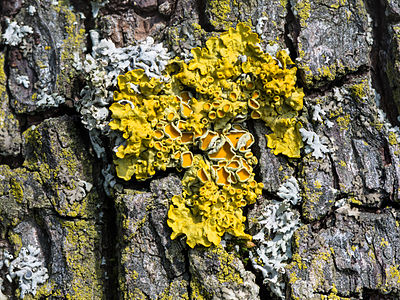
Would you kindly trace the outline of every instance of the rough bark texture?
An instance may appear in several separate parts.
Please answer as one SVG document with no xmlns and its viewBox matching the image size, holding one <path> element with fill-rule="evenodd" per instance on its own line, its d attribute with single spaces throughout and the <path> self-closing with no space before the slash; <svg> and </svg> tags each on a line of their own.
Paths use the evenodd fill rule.
<svg viewBox="0 0 400 300">
<path fill-rule="evenodd" d="M 80 1 L 75 0 L 1 0 L 0 8 L 0 299 L 19 299 L 21 286 L 17 278 L 8 278 L 8 255 L 18 256 L 22 248 L 36 247 L 48 271 L 48 279 L 35 293 L 26 294 L 25 299 L 366 299 L 400 299 L 400 148 L 398 111 L 400 107 L 400 6 L 398 1 L 384 0 L 139 0 Z M 255 179 L 264 183 L 264 194 L 246 210 L 248 231 L 256 237 L 249 245 L 227 236 L 219 247 L 187 247 L 184 237 L 171 240 L 167 219 L 171 197 L 182 193 L 181 174 L 173 169 L 144 182 L 124 181 L 116 178 L 112 164 L 113 146 L 98 127 L 89 127 L 88 114 L 97 120 L 103 111 L 91 109 L 92 103 L 85 100 L 84 88 L 105 99 L 116 87 L 99 81 L 112 70 L 111 62 L 92 53 L 96 39 L 108 39 L 120 48 L 130 46 L 150 36 L 181 57 L 187 57 L 191 48 L 203 45 L 207 38 L 235 26 L 239 21 L 252 25 L 262 38 L 261 47 L 267 48 L 270 40 L 289 51 L 298 68 L 298 84 L 303 87 L 306 95 L 300 117 L 304 128 L 317 134 L 329 151 L 319 160 L 305 149 L 299 159 L 276 156 L 267 148 L 267 130 L 263 124 L 252 120 L 247 123 L 257 141 L 251 148 L 259 160 Z M 287 205 L 281 191 L 288 178 L 295 178 L 298 183 L 300 200 Z M 91 53 L 100 71 L 93 78 L 81 67 Z M 274 266 L 269 269 L 262 257 L 266 257 Z M 107 111 L 103 119 L 110 121 Z"/>
</svg>

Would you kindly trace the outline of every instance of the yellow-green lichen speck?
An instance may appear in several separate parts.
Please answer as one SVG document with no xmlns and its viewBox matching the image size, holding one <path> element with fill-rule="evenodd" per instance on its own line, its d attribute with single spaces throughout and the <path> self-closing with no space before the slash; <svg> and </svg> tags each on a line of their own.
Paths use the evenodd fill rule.
<svg viewBox="0 0 400 300">
<path fill-rule="evenodd" d="M 10 193 L 16 202 L 21 203 L 23 202 L 23 189 L 21 186 L 21 185 L 16 179 L 12 178 L 10 180 Z"/>
<path fill-rule="evenodd" d="M 241 124 L 248 119 L 261 119 L 273 133 L 267 135 L 268 145 L 276 155 L 283 154 L 289 157 L 298 158 L 303 144 L 299 130 L 301 123 L 297 120 L 298 112 L 303 106 L 303 90 L 296 87 L 296 68 L 285 50 L 279 51 L 274 58 L 260 49 L 258 35 L 242 22 L 235 28 L 231 28 L 219 36 L 208 39 L 205 47 L 192 49 L 193 59 L 187 63 L 175 57 L 167 66 L 164 79 L 149 78 L 142 69 L 136 69 L 118 77 L 119 90 L 114 93 L 115 102 L 111 105 L 112 119 L 110 129 L 121 131 L 126 143 L 118 147 L 114 161 L 118 176 L 129 181 L 133 176 L 138 180 L 148 179 L 158 171 L 171 167 L 187 170 L 182 180 L 183 192 L 181 196 L 174 196 L 168 214 L 168 224 L 173 230 L 172 239 L 184 234 L 190 247 L 200 244 L 205 246 L 218 245 L 225 231 L 239 238 L 252 239 L 245 231 L 242 207 L 255 202 L 263 186 L 255 181 L 253 167 L 258 163 L 250 148 L 256 139 Z M 131 85 L 136 85 L 140 92 L 135 92 Z"/>
<path fill-rule="evenodd" d="M 226 28 L 230 26 L 231 26 L 231 22 L 227 21 L 229 13 L 231 12 L 231 5 L 230 0 L 210 0 L 212 1 L 208 1 L 208 8 L 211 14 L 211 25 L 216 28 Z"/>
</svg>

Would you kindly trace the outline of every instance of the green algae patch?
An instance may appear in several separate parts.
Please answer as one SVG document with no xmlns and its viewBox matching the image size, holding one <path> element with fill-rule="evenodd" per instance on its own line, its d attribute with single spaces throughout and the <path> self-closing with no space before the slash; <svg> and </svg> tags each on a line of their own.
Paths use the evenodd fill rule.
<svg viewBox="0 0 400 300">
<path fill-rule="evenodd" d="M 207 6 L 206 8 L 208 11 L 209 16 L 211 25 L 215 28 L 218 29 L 224 29 L 228 28 L 232 26 L 232 22 L 228 21 L 229 17 L 229 13 L 231 12 L 231 5 L 232 5 L 230 0 L 211 0 L 207 2 Z"/>
<path fill-rule="evenodd" d="M 178 292 L 181 291 L 187 291 L 188 285 L 187 287 L 188 282 L 185 280 L 176 280 L 172 282 L 171 283 L 168 288 L 167 288 L 159 295 L 158 299 L 161 300 L 189 300 L 189 296 L 187 292 L 181 293 Z"/>
<path fill-rule="evenodd" d="M 72 92 L 73 82 L 79 74 L 79 72 L 74 66 L 83 55 L 84 47 L 82 46 L 86 44 L 86 33 L 81 21 L 77 14 L 73 13 L 69 5 L 69 1 L 59 1 L 57 6 L 54 8 L 57 13 L 63 16 L 65 25 L 64 28 L 66 37 L 63 41 L 61 48 L 61 62 L 62 66 L 56 82 L 58 90 L 68 98 L 72 98 Z"/>
<path fill-rule="evenodd" d="M 295 8 L 298 12 L 298 14 L 300 21 L 300 25 L 304 28 L 308 26 L 307 24 L 307 20 L 310 18 L 310 14 L 311 10 L 310 0 L 301 0 L 296 3 Z"/>
<path fill-rule="evenodd" d="M 209 249 L 211 250 L 208 255 L 212 258 L 213 254 L 217 256 L 220 265 L 219 267 L 220 269 L 217 275 L 218 280 L 221 284 L 229 282 L 230 283 L 243 284 L 243 279 L 232 265 L 236 257 L 233 253 L 229 253 L 220 245 Z"/>
<path fill-rule="evenodd" d="M 62 227 L 65 232 L 66 237 L 63 243 L 63 250 L 66 260 L 67 269 L 71 274 L 72 278 L 69 284 L 69 290 L 65 297 L 72 300 L 91 299 L 103 299 L 103 286 L 102 271 L 100 267 L 101 259 L 101 254 L 98 252 L 100 240 L 100 231 L 93 221 L 80 220 L 72 221 L 59 220 Z"/>
<path fill-rule="evenodd" d="M 19 203 L 23 203 L 23 190 L 20 183 L 14 178 L 11 178 L 10 181 L 10 193 L 13 198 Z"/>
<path fill-rule="evenodd" d="M 75 217 L 94 217 L 98 210 L 96 208 L 98 195 L 92 184 L 93 178 L 94 160 L 87 148 L 82 146 L 84 142 L 77 129 L 70 124 L 77 120 L 67 117 L 63 117 L 56 119 L 51 119 L 44 122 L 38 126 L 32 126 L 23 133 L 25 157 L 23 165 L 26 169 L 40 175 L 40 180 L 46 188 L 46 192 L 47 196 L 55 210 L 62 216 Z M 57 131 L 53 129 L 57 127 Z"/>
<path fill-rule="evenodd" d="M 211 297 L 207 292 L 203 290 L 201 283 L 199 283 L 199 281 L 195 279 L 192 279 L 190 283 L 191 291 L 191 297 L 190 299 L 198 300 L 202 300 L 211 299 Z"/>
<path fill-rule="evenodd" d="M 42 185 L 42 181 L 36 172 L 30 172 L 22 168 L 12 169 L 6 165 L 2 165 L 0 168 L 0 213 L 2 217 L 1 222 L 2 227 L 6 228 L 10 226 L 15 226 L 29 214 L 29 208 L 51 208 L 50 204 L 45 196 Z"/>
<path fill-rule="evenodd" d="M 3 99 L 7 96 L 6 89 L 6 75 L 4 69 L 5 55 L 4 53 L 0 53 L 0 93 L 1 99 Z"/>
<path fill-rule="evenodd" d="M 8 239 L 11 243 L 13 246 L 15 250 L 15 257 L 19 255 L 18 254 L 20 250 L 22 247 L 22 242 L 21 238 L 18 234 L 11 231 L 8 234 Z"/>
</svg>

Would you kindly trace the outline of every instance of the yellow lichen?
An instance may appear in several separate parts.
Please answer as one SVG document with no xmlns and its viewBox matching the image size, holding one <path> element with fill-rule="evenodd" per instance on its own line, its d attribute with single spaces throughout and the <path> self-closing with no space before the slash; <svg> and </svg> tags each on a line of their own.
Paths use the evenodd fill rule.
<svg viewBox="0 0 400 300">
<path fill-rule="evenodd" d="M 350 87 L 351 95 L 353 98 L 359 101 L 364 102 L 368 96 L 367 91 L 369 89 L 369 85 L 367 80 L 365 79 L 358 84 L 355 84 Z"/>
<path fill-rule="evenodd" d="M 190 299 L 197 300 L 201 300 L 208 299 L 212 298 L 205 292 L 207 291 L 203 291 L 202 286 L 196 279 L 192 279 L 190 283 L 191 291 Z"/>
<path fill-rule="evenodd" d="M 173 197 L 168 216 L 168 224 L 173 230 L 172 239 L 185 233 L 189 246 L 194 247 L 197 243 L 206 246 L 219 244 L 222 235 L 226 232 L 241 238 L 250 239 L 249 235 L 244 233 L 244 217 L 241 207 L 255 202 L 263 186 L 254 180 L 253 168 L 257 163 L 257 159 L 252 153 L 250 147 L 254 142 L 254 138 L 240 123 L 249 118 L 262 119 L 273 133 L 267 135 L 268 145 L 275 154 L 283 154 L 292 157 L 300 157 L 300 149 L 303 145 L 299 129 L 301 125 L 297 119 L 298 111 L 302 109 L 304 92 L 296 86 L 296 68 L 285 50 L 278 52 L 275 58 L 260 49 L 258 36 L 246 25 L 239 23 L 237 27 L 207 40 L 206 47 L 192 49 L 193 59 L 188 62 L 176 58 L 167 65 L 164 79 L 149 78 L 142 69 L 136 69 L 118 77 L 119 90 L 114 93 L 115 102 L 111 105 L 112 119 L 110 128 L 121 132 L 125 142 L 117 148 L 115 162 L 118 177 L 128 180 L 133 176 L 138 180 L 148 179 L 158 171 L 171 167 L 187 169 L 182 181 L 184 190 L 182 195 Z M 202 154 L 193 155 L 194 146 L 201 150 Z"/>
<path fill-rule="evenodd" d="M 321 300 L 349 300 L 352 298 L 344 297 L 337 296 L 338 291 L 335 284 L 334 283 L 332 284 L 331 293 L 328 295 L 321 295 Z"/>
<path fill-rule="evenodd" d="M 230 0 L 210 0 L 212 1 L 208 1 L 208 8 L 212 16 L 211 21 L 211 25 L 212 25 L 216 28 L 220 28 L 222 25 L 222 28 L 231 26 L 231 22 L 227 21 L 228 16 L 231 11 L 231 7 Z"/>
<path fill-rule="evenodd" d="M 21 237 L 17 234 L 11 231 L 8 234 L 8 240 L 13 244 L 15 251 L 15 255 L 18 256 L 18 254 L 23 245 L 22 246 L 22 241 Z"/>
<path fill-rule="evenodd" d="M 6 96 L 6 75 L 4 69 L 5 55 L 2 53 L 0 53 L 0 95 L 2 98 L 3 100 Z"/>
<path fill-rule="evenodd" d="M 348 128 L 350 121 L 350 115 L 346 114 L 346 115 L 338 117 L 337 120 L 336 120 L 341 130 L 348 130 Z"/>
<path fill-rule="evenodd" d="M 23 188 L 22 188 L 20 183 L 14 178 L 11 178 L 10 181 L 10 193 L 13 197 L 16 202 L 21 203 L 23 202 Z"/>
<path fill-rule="evenodd" d="M 244 232 L 245 227 L 243 223 L 245 220 L 242 209 L 245 205 L 253 203 L 261 191 L 262 184 L 258 183 L 254 180 L 254 174 L 251 174 L 250 179 L 245 183 L 240 182 L 232 183 L 232 177 L 234 173 L 225 168 L 225 170 L 228 182 L 220 186 L 216 180 L 203 180 L 206 178 L 212 178 L 210 162 L 205 161 L 200 155 L 195 155 L 194 160 L 193 167 L 186 172 L 182 182 L 184 189 L 182 196 L 174 196 L 168 214 L 168 225 L 174 230 L 170 238 L 174 239 L 181 234 L 185 234 L 187 238 L 187 244 L 191 247 L 200 244 L 205 246 L 218 245 L 221 240 L 221 236 L 226 232 L 238 237 L 246 239 L 252 238 Z M 199 178 L 198 174 L 205 174 L 203 178 Z"/>
<path fill-rule="evenodd" d="M 336 3 L 330 5 L 331 8 L 336 9 L 345 5 L 347 1 L 345 0 L 336 0 Z"/>
<path fill-rule="evenodd" d="M 217 275 L 218 281 L 222 284 L 229 282 L 239 284 L 243 284 L 243 279 L 233 266 L 234 265 L 235 255 L 231 253 L 226 252 L 224 248 L 220 245 L 211 249 L 209 256 L 212 257 L 212 253 L 217 255 L 219 262 L 219 271 Z"/>
<path fill-rule="evenodd" d="M 300 24 L 303 28 L 307 27 L 307 23 L 306 21 L 310 18 L 311 6 L 310 1 L 308 0 L 301 0 L 303 1 L 298 1 L 295 6 L 295 9 L 300 19 Z"/>
<path fill-rule="evenodd" d="M 362 205 L 362 202 L 358 199 L 354 197 L 350 197 L 349 199 L 352 204 L 361 205 Z"/>
<path fill-rule="evenodd" d="M 321 189 L 322 186 L 319 180 L 315 180 L 314 183 L 314 187 L 317 189 Z"/>
<path fill-rule="evenodd" d="M 186 300 L 190 299 L 188 293 L 178 294 L 180 295 L 175 294 L 174 291 L 175 289 L 183 290 L 187 288 L 186 283 L 187 285 L 187 280 L 177 280 L 172 282 L 171 282 L 169 286 L 159 295 L 158 295 L 157 299 L 162 300 Z"/>
<path fill-rule="evenodd" d="M 66 299 L 79 299 L 102 298 L 103 292 L 101 285 L 101 281 L 100 258 L 94 250 L 95 245 L 98 244 L 99 237 L 98 230 L 91 221 L 81 220 L 77 221 L 62 221 L 61 224 L 67 234 L 63 243 L 63 248 L 65 252 L 66 264 L 71 273 L 72 278 L 70 282 L 71 292 L 66 295 Z"/>
<path fill-rule="evenodd" d="M 390 131 L 388 135 L 389 143 L 392 145 L 397 145 L 398 143 L 398 137 L 396 133 L 392 131 Z"/>
<path fill-rule="evenodd" d="M 387 268 L 386 271 L 386 277 L 389 278 L 390 281 L 394 281 L 394 283 L 399 284 L 400 282 L 400 277 L 399 266 L 398 264 L 389 267 L 389 271 Z"/>
</svg>

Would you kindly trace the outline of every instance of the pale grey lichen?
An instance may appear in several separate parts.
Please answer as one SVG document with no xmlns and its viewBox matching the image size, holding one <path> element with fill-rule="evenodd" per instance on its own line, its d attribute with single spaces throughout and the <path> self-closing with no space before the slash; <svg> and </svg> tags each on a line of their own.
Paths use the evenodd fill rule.
<svg viewBox="0 0 400 300">
<path fill-rule="evenodd" d="M 276 57 L 276 53 L 280 50 L 280 48 L 278 44 L 271 44 L 273 45 L 267 44 L 265 50 L 266 53 L 268 53 L 274 58 Z M 285 52 L 289 52 L 285 49 L 283 49 L 287 51 Z M 278 63 L 280 63 L 279 61 Z"/>
<path fill-rule="evenodd" d="M 61 104 L 65 102 L 65 98 L 61 95 L 57 93 L 47 93 L 49 92 L 47 87 L 40 89 L 40 92 L 37 93 L 36 102 L 37 107 L 44 108 L 57 107 Z"/>
<path fill-rule="evenodd" d="M 315 132 L 309 131 L 304 128 L 302 128 L 299 130 L 302 136 L 303 142 L 306 142 L 305 151 L 307 154 L 312 152 L 312 155 L 317 159 L 323 158 L 324 157 L 324 153 L 328 153 L 329 149 L 324 145 L 320 139 L 320 138 Z"/>
<path fill-rule="evenodd" d="M 372 18 L 368 15 L 367 16 L 367 20 L 368 24 L 366 32 L 366 40 L 369 45 L 372 46 L 374 43 L 373 33 L 372 28 L 374 28 L 373 26 L 373 22 Z"/>
<path fill-rule="evenodd" d="M 24 86 L 26 89 L 29 88 L 30 84 L 30 81 L 28 76 L 21 75 L 17 75 L 19 76 L 16 76 L 16 80 L 17 84 Z"/>
<path fill-rule="evenodd" d="M 20 26 L 17 22 L 14 21 L 10 23 L 6 29 L 4 35 L 3 33 L 3 37 L 5 44 L 12 46 L 17 46 L 22 41 L 25 36 L 31 33 L 33 33 L 33 29 L 29 26 L 25 25 Z"/>
<path fill-rule="evenodd" d="M 74 187 L 69 189 L 65 188 L 59 188 L 58 190 L 58 194 L 60 198 L 61 201 L 66 200 L 70 203 L 79 202 L 86 197 L 87 193 L 91 190 L 93 185 L 91 183 L 81 180 L 77 180 L 79 181 L 69 181 L 70 185 L 72 182 L 75 186 Z"/>
<path fill-rule="evenodd" d="M 326 114 L 324 110 L 323 110 L 319 104 L 318 104 L 314 106 L 313 114 L 312 119 L 312 120 L 318 122 L 323 122 L 322 116 L 325 116 Z"/>
<path fill-rule="evenodd" d="M 113 92 L 108 90 L 117 85 L 118 75 L 126 73 L 129 70 L 140 68 L 145 70 L 145 72 L 149 77 L 162 78 L 162 73 L 166 65 L 172 56 L 164 46 L 160 43 L 155 43 L 151 37 L 137 44 L 121 48 L 117 48 L 113 42 L 107 39 L 99 40 L 99 34 L 95 31 L 91 31 L 90 35 L 93 45 L 93 52 L 87 55 L 83 65 L 83 69 L 87 78 L 88 84 L 81 92 L 81 98 L 77 105 L 78 110 L 82 117 L 82 122 L 88 130 L 97 129 L 103 131 L 107 131 L 108 125 L 108 109 L 103 109 L 109 106 L 113 99 Z"/>
<path fill-rule="evenodd" d="M 8 268 L 8 272 L 5 277 L 11 282 L 15 279 L 18 279 L 18 283 L 20 291 L 20 298 L 22 299 L 29 293 L 35 296 L 37 291 L 38 285 L 44 284 L 48 278 L 48 271 L 46 267 L 39 248 L 32 246 L 25 247 L 22 247 L 17 257 L 13 260 L 13 256 L 6 251 L 4 251 L 4 257 L 3 264 Z"/>
<path fill-rule="evenodd" d="M 115 176 L 114 176 L 112 171 L 114 168 L 115 167 L 111 164 L 106 164 L 108 165 L 104 168 L 101 171 L 104 178 L 103 186 L 105 191 L 107 195 L 111 195 L 111 190 L 113 189 L 119 192 L 122 192 L 123 188 L 122 185 L 117 183 Z"/>
<path fill-rule="evenodd" d="M 30 5 L 29 5 L 28 10 L 27 8 L 28 13 L 32 16 L 35 14 L 36 10 L 36 8 L 34 6 Z"/>
<path fill-rule="evenodd" d="M 328 119 L 326 119 L 324 123 L 325 123 L 325 124 L 328 128 L 332 128 L 334 125 L 335 124 Z"/>
<path fill-rule="evenodd" d="M 295 210 L 291 208 L 291 204 L 289 200 L 280 201 L 273 201 L 267 205 L 258 219 L 258 223 L 262 226 L 261 230 L 253 236 L 253 240 L 259 244 L 255 249 L 254 253 L 250 251 L 250 257 L 253 267 L 261 272 L 264 278 L 264 282 L 277 297 L 284 299 L 285 282 L 283 276 L 285 273 L 285 267 L 292 256 L 291 245 L 291 240 L 294 232 L 301 225 L 299 213 Z"/>
<path fill-rule="evenodd" d="M 260 37 L 263 41 L 265 39 L 265 35 L 263 34 L 264 30 L 264 27 L 265 23 L 269 21 L 268 17 L 263 16 L 257 19 L 256 29 L 256 32 Z"/>
<path fill-rule="evenodd" d="M 313 110 L 312 119 L 314 122 L 318 122 L 323 123 L 329 128 L 332 128 L 334 125 L 333 121 L 332 123 L 327 117 L 326 119 L 326 112 L 321 108 L 322 107 L 318 104 L 314 106 Z M 325 121 L 324 119 L 325 117 Z"/>
<path fill-rule="evenodd" d="M 294 205 L 298 205 L 297 204 L 301 199 L 299 186 L 297 180 L 292 175 L 287 181 L 280 186 L 277 193 L 279 197 L 290 202 Z"/>
</svg>

